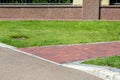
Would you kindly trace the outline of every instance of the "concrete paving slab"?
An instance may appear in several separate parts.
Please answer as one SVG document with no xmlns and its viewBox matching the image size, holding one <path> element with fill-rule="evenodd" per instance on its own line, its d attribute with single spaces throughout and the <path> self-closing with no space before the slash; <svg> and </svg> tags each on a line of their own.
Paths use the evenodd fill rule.
<svg viewBox="0 0 120 80">
<path fill-rule="evenodd" d="M 74 69 L 66 68 L 62 66 L 51 63 L 34 57 L 26 55 L 20 52 L 14 51 L 14 50 L 3 47 L 0 47 L 0 80 L 102 80 L 98 78 L 88 74 L 81 71 L 76 70 Z"/>
<path fill-rule="evenodd" d="M 80 62 L 71 62 L 73 63 L 68 63 L 62 64 L 63 66 L 75 69 L 82 71 L 83 71 L 90 74 L 98 77 L 104 80 L 120 80 L 120 69 L 108 67 L 102 66 L 91 65 L 85 64 L 80 64 Z"/>
</svg>

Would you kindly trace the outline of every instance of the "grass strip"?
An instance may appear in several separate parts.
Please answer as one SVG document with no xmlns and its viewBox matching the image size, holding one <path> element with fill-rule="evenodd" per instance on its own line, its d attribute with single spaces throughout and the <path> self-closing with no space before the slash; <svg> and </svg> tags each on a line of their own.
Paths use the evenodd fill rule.
<svg viewBox="0 0 120 80">
<path fill-rule="evenodd" d="M 114 41 L 119 41 L 120 39 L 120 21 L 34 21 L 36 20 L 21 21 L 17 20 L 19 21 L 0 21 L 0 42 L 4 43 L 18 47 L 23 47 L 40 46 L 53 45 L 68 44 L 72 44 L 89 43 L 97 42 Z"/>
<path fill-rule="evenodd" d="M 87 64 L 90 64 L 102 66 L 108 66 L 113 67 L 120 68 L 120 56 L 110 56 L 112 57 L 102 58 L 98 58 L 91 60 L 89 60 L 81 63 Z"/>
</svg>

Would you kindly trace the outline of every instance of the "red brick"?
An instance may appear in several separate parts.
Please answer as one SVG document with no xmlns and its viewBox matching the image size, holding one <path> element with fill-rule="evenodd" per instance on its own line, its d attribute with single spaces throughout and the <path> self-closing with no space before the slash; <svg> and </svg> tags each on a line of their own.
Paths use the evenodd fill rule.
<svg viewBox="0 0 120 80">
<path fill-rule="evenodd" d="M 55 46 L 43 47 L 39 47 L 23 48 L 19 48 L 19 50 L 21 50 L 27 52 L 31 54 L 33 54 L 44 58 L 50 60 L 60 63 L 72 62 L 77 61 L 91 59 L 91 58 L 104 57 L 116 55 L 120 55 L 120 42 L 114 42 L 110 43 L 106 43 L 92 44 L 76 45 L 66 46 L 68 45 L 64 46 Z"/>
</svg>

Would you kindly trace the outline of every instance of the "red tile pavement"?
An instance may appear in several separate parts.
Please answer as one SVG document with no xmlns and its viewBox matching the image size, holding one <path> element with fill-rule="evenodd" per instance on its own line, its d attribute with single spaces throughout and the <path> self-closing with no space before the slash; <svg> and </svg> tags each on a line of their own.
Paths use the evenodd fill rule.
<svg viewBox="0 0 120 80">
<path fill-rule="evenodd" d="M 120 55 L 120 42 L 112 42 L 110 43 L 104 43 L 88 44 L 73 45 L 59 46 L 55 46 L 41 47 L 37 47 L 23 48 L 19 48 L 19 50 L 20 50 L 31 53 L 32 54 L 39 56 L 52 61 L 60 63 L 63 63 L 76 61 L 85 60 L 98 57 L 103 57 L 116 55 Z"/>
</svg>

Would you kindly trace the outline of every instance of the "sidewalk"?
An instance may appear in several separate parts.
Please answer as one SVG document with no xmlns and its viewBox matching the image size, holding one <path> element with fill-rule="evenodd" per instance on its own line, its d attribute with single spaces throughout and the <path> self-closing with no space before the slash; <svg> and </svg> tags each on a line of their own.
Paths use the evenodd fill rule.
<svg viewBox="0 0 120 80">
<path fill-rule="evenodd" d="M 31 53 L 32 54 L 39 56 L 44 58 L 58 63 L 63 63 L 61 64 L 65 63 L 77 61 L 86 60 L 99 57 L 104 57 L 109 56 L 120 55 L 120 42 L 107 42 L 105 43 L 100 43 L 88 44 L 72 45 L 55 46 L 37 47 L 23 48 L 19 48 L 19 50 L 20 50 Z"/>
<path fill-rule="evenodd" d="M 102 80 L 100 79 L 85 73 L 78 70 L 62 67 L 62 66 L 48 62 L 44 60 L 27 55 L 14 49 L 11 49 L 0 47 L 0 80 Z"/>
</svg>

